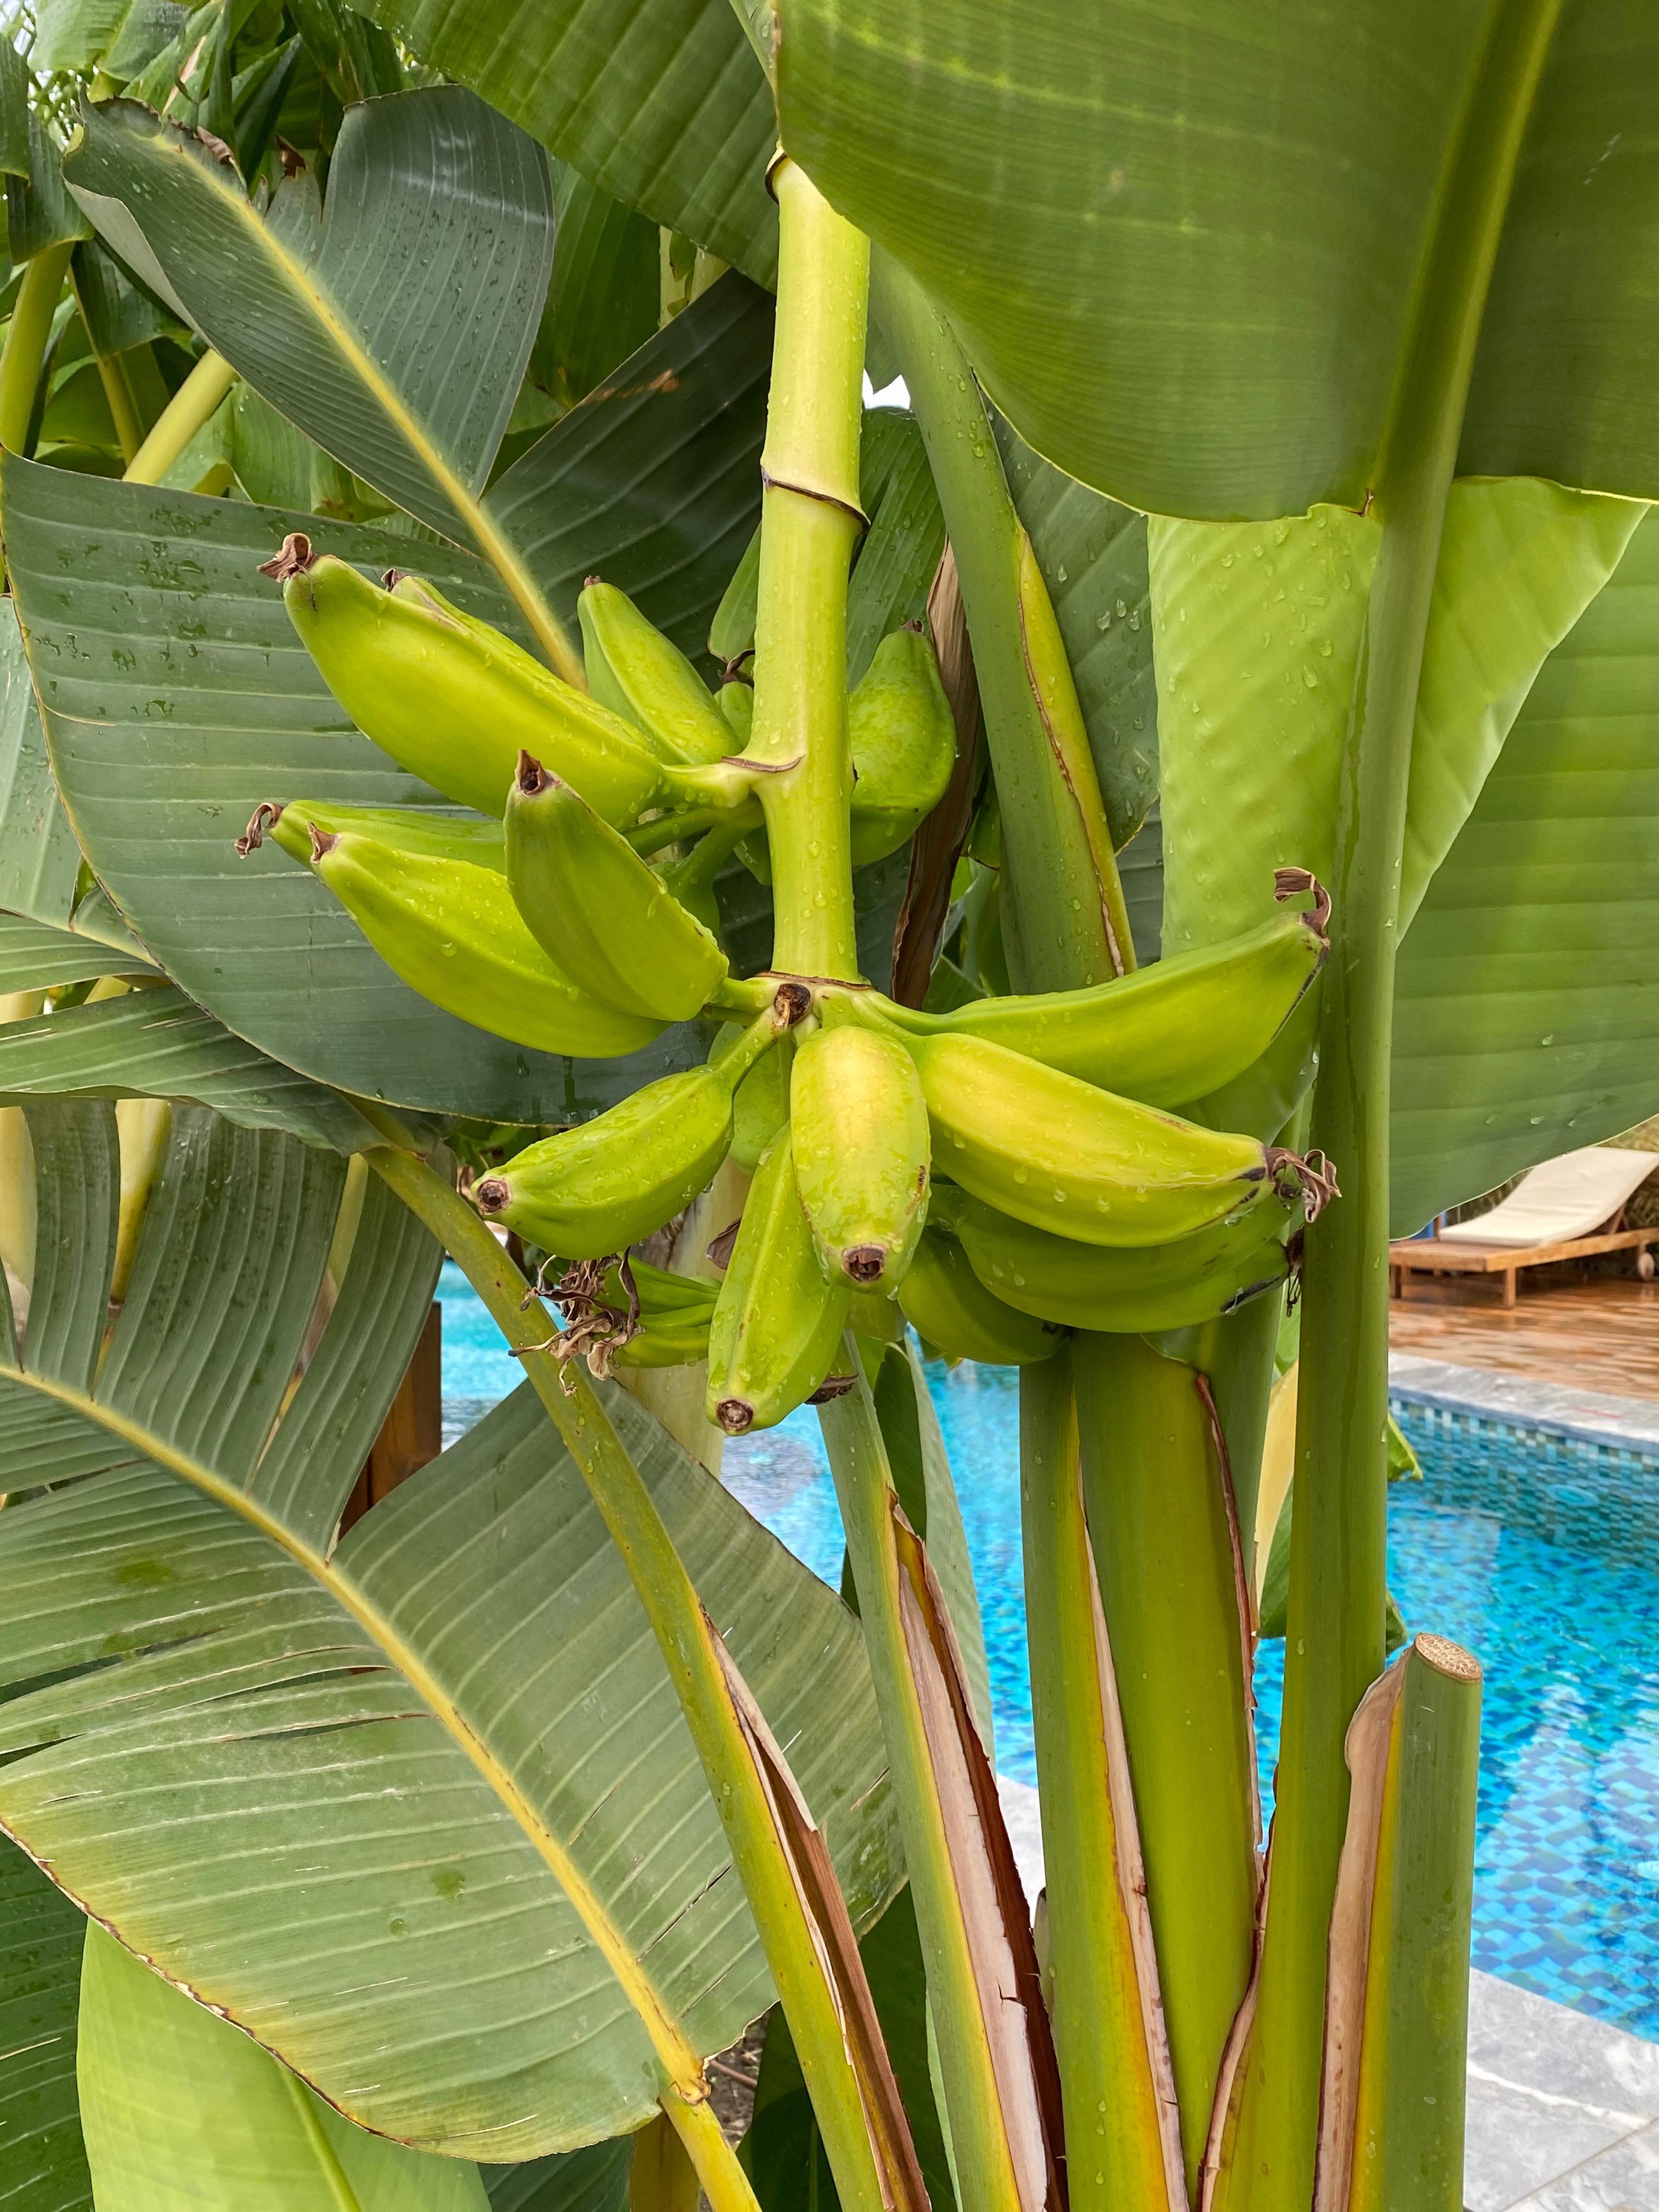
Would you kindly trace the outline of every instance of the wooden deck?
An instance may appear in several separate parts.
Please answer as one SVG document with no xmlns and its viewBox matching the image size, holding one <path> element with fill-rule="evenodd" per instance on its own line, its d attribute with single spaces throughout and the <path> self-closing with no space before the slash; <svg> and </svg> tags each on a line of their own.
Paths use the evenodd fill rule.
<svg viewBox="0 0 1659 2212">
<path fill-rule="evenodd" d="M 1499 1278 L 1413 1279 L 1405 1299 L 1390 1303 L 1391 1343 L 1396 1350 L 1464 1364 L 1533 1376 L 1558 1385 L 1659 1401 L 1659 1282 L 1646 1285 L 1632 1278 L 1590 1276 L 1574 1267 L 1544 1267 L 1528 1275 L 1514 1309 L 1503 1307 Z"/>
</svg>

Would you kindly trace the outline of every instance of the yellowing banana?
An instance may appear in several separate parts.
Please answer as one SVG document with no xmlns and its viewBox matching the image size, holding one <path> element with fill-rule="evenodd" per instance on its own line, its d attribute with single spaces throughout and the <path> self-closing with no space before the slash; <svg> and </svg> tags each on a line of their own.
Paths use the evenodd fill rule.
<svg viewBox="0 0 1659 2212">
<path fill-rule="evenodd" d="M 728 1269 L 716 1302 L 708 1346 L 708 1418 L 730 1435 L 774 1425 L 817 1390 L 836 1357 L 848 1309 L 849 1291 L 845 1279 L 827 1283 L 799 1193 L 787 1125 L 773 1139 L 750 1186 Z"/>
<path fill-rule="evenodd" d="M 847 1024 L 815 1032 L 796 1046 L 790 1086 L 790 1113 L 798 1189 L 829 1276 L 861 1289 L 893 1285 L 902 1278 L 926 1217 L 930 1152 L 928 1116 L 915 1066 L 902 1044 L 891 1036 Z"/>
<path fill-rule="evenodd" d="M 733 1092 L 745 1072 L 773 1045 L 787 1016 L 770 1009 L 744 1031 L 742 1042 L 722 1060 L 651 1083 L 592 1121 L 532 1145 L 473 1186 L 478 1210 L 548 1250 L 580 1261 L 622 1252 L 668 1222 L 706 1188 L 731 1146 Z"/>
<path fill-rule="evenodd" d="M 503 872 L 506 866 L 501 823 L 482 815 L 453 813 L 437 808 L 381 808 L 306 799 L 261 803 L 235 848 L 242 856 L 259 847 L 267 835 L 282 849 L 308 865 L 312 857 L 311 825 L 331 834 L 355 832 L 396 850 L 460 861 Z"/>
<path fill-rule="evenodd" d="M 940 681 L 933 644 L 920 624 L 895 631 L 881 641 L 866 672 L 848 699 L 848 734 L 855 775 L 851 817 L 854 864 L 863 866 L 902 846 L 943 796 L 955 763 L 956 727 Z"/>
<path fill-rule="evenodd" d="M 334 556 L 313 557 L 308 541 L 295 534 L 267 571 L 281 576 L 289 617 L 333 695 L 361 730 L 406 769 L 464 805 L 500 816 L 520 749 L 550 761 L 609 822 L 626 824 L 651 805 L 736 803 L 749 788 L 742 771 L 688 768 L 656 758 L 637 731 L 597 702 L 561 681 L 510 639 L 455 610 L 418 579 L 405 577 L 387 591 Z"/>
<path fill-rule="evenodd" d="M 1265 1204 L 1323 1188 L 1294 1155 L 1247 1137 L 1214 1132 L 1109 1092 L 976 1036 L 939 1035 L 904 1040 L 920 1070 L 939 1171 L 1004 1212 L 1065 1237 L 1097 1245 L 1144 1246 L 1170 1242 Z"/>
<path fill-rule="evenodd" d="M 1305 871 L 1285 870 L 1279 874 L 1280 900 L 1313 892 L 1311 910 L 1288 911 L 1226 944 L 1173 957 L 1104 984 L 1068 992 L 984 999 L 938 1016 L 898 1007 L 875 993 L 848 993 L 846 1003 L 854 1018 L 885 1020 L 918 1036 L 952 1034 L 980 1037 L 1125 1097 L 1154 1106 L 1174 1107 L 1203 1097 L 1251 1067 L 1267 1048 L 1318 973 L 1325 955 L 1328 899 Z"/>
<path fill-rule="evenodd" d="M 1033 1364 L 1050 1357 L 1060 1346 L 1059 1329 L 1004 1303 L 982 1284 L 959 1243 L 932 1226 L 925 1230 L 897 1293 L 897 1304 L 926 1344 L 951 1358 L 1006 1365 Z"/>
<path fill-rule="evenodd" d="M 311 836 L 313 868 L 352 916 L 377 952 L 404 982 L 447 1012 L 518 1043 L 574 1057 L 611 1057 L 636 1051 L 659 1034 L 663 1024 L 605 1006 L 582 990 L 543 951 L 519 916 L 503 875 L 489 869 L 395 848 L 352 832 L 332 834 L 319 829 Z"/>
<path fill-rule="evenodd" d="M 507 884 L 521 916 L 543 949 L 592 996 L 623 1010 L 665 1022 L 690 1018 L 726 977 L 727 960 L 708 930 L 675 900 L 659 874 L 577 793 L 527 754 L 520 753 L 504 817 Z"/>
<path fill-rule="evenodd" d="M 1284 1284 L 1291 1266 L 1285 1240 L 1290 1216 L 1283 1206 L 1272 1203 L 1237 1221 L 1218 1224 L 1166 1244 L 1116 1249 L 1081 1243 L 1016 1221 L 961 1191 L 941 1184 L 935 1188 L 934 1218 L 957 1239 L 975 1278 L 1005 1305 L 1050 1323 L 1110 1334 L 1135 1334 L 1197 1325 L 1225 1313 L 1261 1291 Z"/>
<path fill-rule="evenodd" d="M 590 578 L 577 602 L 587 678 L 594 697 L 647 734 L 666 757 L 690 763 L 715 763 L 735 750 L 731 728 L 690 660 L 616 587 Z"/>
</svg>

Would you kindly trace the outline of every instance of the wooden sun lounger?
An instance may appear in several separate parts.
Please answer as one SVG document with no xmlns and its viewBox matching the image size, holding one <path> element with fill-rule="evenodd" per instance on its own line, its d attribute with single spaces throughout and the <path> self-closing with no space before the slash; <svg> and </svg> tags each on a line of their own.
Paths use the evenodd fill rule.
<svg viewBox="0 0 1659 2212">
<path fill-rule="evenodd" d="M 1622 1207 L 1607 1230 L 1595 1235 L 1527 1247 L 1424 1237 L 1392 1242 L 1389 1249 L 1391 1295 L 1403 1299 L 1409 1274 L 1474 1273 L 1503 1275 L 1503 1305 L 1507 1309 L 1516 1305 L 1516 1273 L 1521 1269 L 1621 1249 L 1646 1249 L 1659 1241 L 1659 1230 L 1626 1230 L 1616 1225 L 1622 1218 Z"/>
</svg>

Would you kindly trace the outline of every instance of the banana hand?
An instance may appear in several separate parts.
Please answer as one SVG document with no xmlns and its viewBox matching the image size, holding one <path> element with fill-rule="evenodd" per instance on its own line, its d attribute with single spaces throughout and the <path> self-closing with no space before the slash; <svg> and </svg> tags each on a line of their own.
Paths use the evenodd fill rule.
<svg viewBox="0 0 1659 2212">
<path fill-rule="evenodd" d="M 835 1359 L 848 1314 L 849 1292 L 846 1281 L 827 1283 L 798 1191 L 788 1127 L 780 1130 L 759 1165 L 746 1201 L 727 1273 L 716 1302 L 708 1347 L 708 1418 L 730 1435 L 775 1425 L 817 1389 Z"/>
<path fill-rule="evenodd" d="M 897 1304 L 926 1344 L 951 1359 L 1007 1365 L 1034 1364 L 1054 1355 L 1063 1340 L 1056 1327 L 1008 1305 L 985 1286 L 956 1239 L 931 1226 L 925 1230 L 897 1294 Z M 1068 1250 L 1085 1251 L 1087 1248 L 1067 1246 Z"/>
<path fill-rule="evenodd" d="M 1276 893 L 1282 902 L 1312 893 L 1312 908 L 1286 911 L 1249 933 L 1215 947 L 1178 955 L 1106 983 L 1069 992 L 986 999 L 938 1016 L 896 1006 L 877 994 L 848 992 L 845 1002 L 854 1018 L 882 1019 L 916 1036 L 960 1035 L 984 1039 L 1095 1085 L 1149 1105 L 1172 1108 L 1202 1098 L 1250 1068 L 1267 1048 L 1318 974 L 1327 951 L 1328 896 L 1305 870 L 1280 870 Z"/>
<path fill-rule="evenodd" d="M 1003 1212 L 1064 1237 L 1096 1245 L 1143 1246 L 1165 1243 L 1269 1205 L 1304 1196 L 1312 1212 L 1332 1192 L 1297 1156 L 1243 1136 L 1214 1132 L 1099 1089 L 977 1036 L 940 1035 L 904 1040 L 920 1070 L 939 1171 Z"/>
<path fill-rule="evenodd" d="M 759 1060 L 743 1079 L 735 1093 L 732 1158 L 746 1174 L 753 1176 L 763 1154 L 788 1117 L 789 1079 L 793 1045 L 785 1038 L 776 1050 Z M 744 1031 L 730 1025 L 722 1030 L 711 1050 L 711 1060 L 720 1061 L 741 1045 Z"/>
<path fill-rule="evenodd" d="M 584 1261 L 623 1251 L 664 1225 L 706 1188 L 731 1146 L 733 1094 L 743 1074 L 775 1043 L 788 1015 L 775 1008 L 760 1016 L 723 1060 L 649 1084 L 593 1121 L 532 1145 L 473 1186 L 478 1211 L 549 1250 Z"/>
<path fill-rule="evenodd" d="M 446 1012 L 520 1044 L 574 1057 L 611 1057 L 636 1051 L 659 1034 L 663 1023 L 618 1011 L 591 997 L 544 953 L 518 916 L 504 875 L 463 861 L 396 849 L 352 832 L 335 833 L 310 830 L 311 866 L 352 916 L 378 953 L 404 981 Z"/>
<path fill-rule="evenodd" d="M 540 945 L 595 998 L 623 1010 L 664 1022 L 690 1018 L 727 975 L 727 961 L 708 929 L 674 899 L 659 877 L 580 796 L 526 753 L 520 753 L 506 808 L 505 840 L 507 884 L 519 912 Z"/>
<path fill-rule="evenodd" d="M 560 680 L 510 639 L 454 608 L 419 579 L 404 576 L 386 590 L 333 556 L 313 557 L 308 541 L 295 534 L 269 569 L 282 572 L 285 605 L 298 632 L 336 699 L 361 730 L 400 764 L 458 801 L 498 817 L 504 807 L 518 752 L 526 748 L 550 762 L 607 820 L 620 825 L 658 805 L 734 804 L 747 793 L 747 780 L 736 769 L 690 769 L 656 758 L 636 730 L 595 701 Z"/>
<path fill-rule="evenodd" d="M 1291 1266 L 1285 1239 L 1291 1216 L 1281 1204 L 1268 1204 L 1241 1220 L 1206 1228 L 1173 1243 L 1138 1248 L 1103 1248 L 1057 1237 L 1012 1218 L 958 1189 L 939 1185 L 935 1193 L 934 1216 L 957 1241 L 974 1276 L 1003 1304 L 1049 1323 L 1111 1334 L 1139 1334 L 1191 1326 L 1218 1317 L 1257 1293 L 1283 1285 Z"/>
<path fill-rule="evenodd" d="M 690 764 L 710 764 L 737 750 L 729 725 L 689 659 L 641 614 L 624 592 L 596 579 L 589 579 L 578 601 L 586 674 L 594 697 L 645 734 L 665 757 Z"/>
<path fill-rule="evenodd" d="M 867 1029 L 843 1024 L 815 1032 L 797 1046 L 791 1075 L 790 1112 L 798 1189 L 829 1277 L 860 1289 L 890 1288 L 902 1278 L 926 1218 L 930 1152 L 928 1115 L 915 1066 L 901 1042 Z"/>
</svg>

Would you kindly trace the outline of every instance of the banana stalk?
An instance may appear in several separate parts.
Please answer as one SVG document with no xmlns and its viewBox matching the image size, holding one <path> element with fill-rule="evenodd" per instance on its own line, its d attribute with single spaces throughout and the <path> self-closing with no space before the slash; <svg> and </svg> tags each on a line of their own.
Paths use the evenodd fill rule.
<svg viewBox="0 0 1659 2212">
<path fill-rule="evenodd" d="M 125 469 L 124 480 L 138 483 L 159 484 L 174 463 L 211 417 L 237 380 L 237 372 L 219 354 L 209 349 L 197 363 L 153 426 Z"/>
<path fill-rule="evenodd" d="M 845 2212 L 927 2212 L 927 2197 L 857 1950 L 829 1861 L 781 1756 L 751 1707 L 646 1486 L 610 1423 L 579 1359 L 559 1360 L 548 1314 L 482 1219 L 432 1167 L 393 1141 L 367 1154 L 368 1161 L 455 1258 L 518 1357 L 583 1476 L 623 1560 L 657 1640 L 703 1767 L 790 2026 Z M 685 2080 L 669 2075 L 660 2100 L 715 2212 L 756 2212 L 752 2191 L 713 2115 L 700 2074 Z"/>
<path fill-rule="evenodd" d="M 1423 1634 L 1366 1694 L 1348 1731 L 1346 1757 L 1353 1784 L 1330 1936 L 1324 2077 L 1314 2212 L 1432 2212 L 1462 2203 L 1468 1977 L 1481 1692 L 1480 1664 L 1457 1644 Z"/>
<path fill-rule="evenodd" d="M 72 241 L 45 248 L 27 263 L 0 356 L 0 447 L 21 454 L 25 446 L 52 327 L 72 253 Z"/>
<path fill-rule="evenodd" d="M 1139 1829 L 1114 1665 L 1090 1548 L 1079 1481 L 1079 1444 L 1070 1357 L 1063 1352 L 1023 1382 L 1021 1398 L 1022 1517 L 1034 1736 L 1042 1794 L 1048 1953 L 1057 1963 L 1051 2005 L 1066 2114 L 1070 2212 L 1188 2212 L 1176 2084 L 1162 2005 Z"/>
<path fill-rule="evenodd" d="M 1084 1496 L 1107 1637 L 1116 1668 L 1129 1772 L 1148 1869 L 1149 1903 L 1181 2124 L 1188 2189 L 1195 2203 L 1224 2059 L 1254 1966 L 1258 1883 L 1259 1814 L 1247 1695 L 1253 1656 L 1248 1590 L 1218 1423 L 1203 1377 L 1137 1338 L 1086 1335 L 1073 1344 Z"/>
<path fill-rule="evenodd" d="M 1128 972 L 1135 964 L 1127 914 L 1097 775 L 1068 662 L 1043 580 L 1010 496 L 985 404 L 954 333 L 914 277 L 879 248 L 871 267 L 875 314 L 898 355 L 937 483 L 966 609 L 1001 815 L 1022 971 L 1013 978 L 1019 990 L 1069 990 Z"/>
<path fill-rule="evenodd" d="M 997 1803 L 994 1780 L 973 1717 L 954 1638 L 922 1546 L 901 1510 L 874 1401 L 849 1333 L 841 1364 L 856 1376 L 852 1389 L 819 1408 L 887 1747 L 920 1933 L 961 2212 L 1040 2212 L 1061 2202 L 1058 2173 L 1061 2133 L 1060 2081 L 1025 1905 Z"/>
<path fill-rule="evenodd" d="M 1323 992 L 1313 1138 L 1340 1163 L 1346 1196 L 1308 1239 L 1279 1786 L 1257 2007 L 1240 2071 L 1214 2201 L 1218 2212 L 1269 2212 L 1312 2197 L 1326 2002 L 1327 1936 L 1349 1804 L 1343 1744 L 1356 1707 L 1383 1664 L 1385 1609 L 1389 1074 L 1399 886 L 1416 701 L 1443 518 L 1486 299 L 1525 131 L 1562 0 L 1501 0 L 1488 17 L 1483 59 L 1439 191 L 1437 230 L 1374 496 L 1382 530 L 1341 787 L 1334 884 L 1334 931 Z"/>
<path fill-rule="evenodd" d="M 851 759 L 845 679 L 845 620 L 850 557 L 866 521 L 859 503 L 859 464 L 869 241 L 836 215 L 795 164 L 780 157 L 769 177 L 780 214 L 780 277 L 767 438 L 762 461 L 764 489 L 757 618 L 754 716 L 745 760 L 765 769 L 757 786 L 766 823 L 775 912 L 774 966 L 783 973 L 856 980 L 858 969 L 851 884 Z"/>
</svg>

